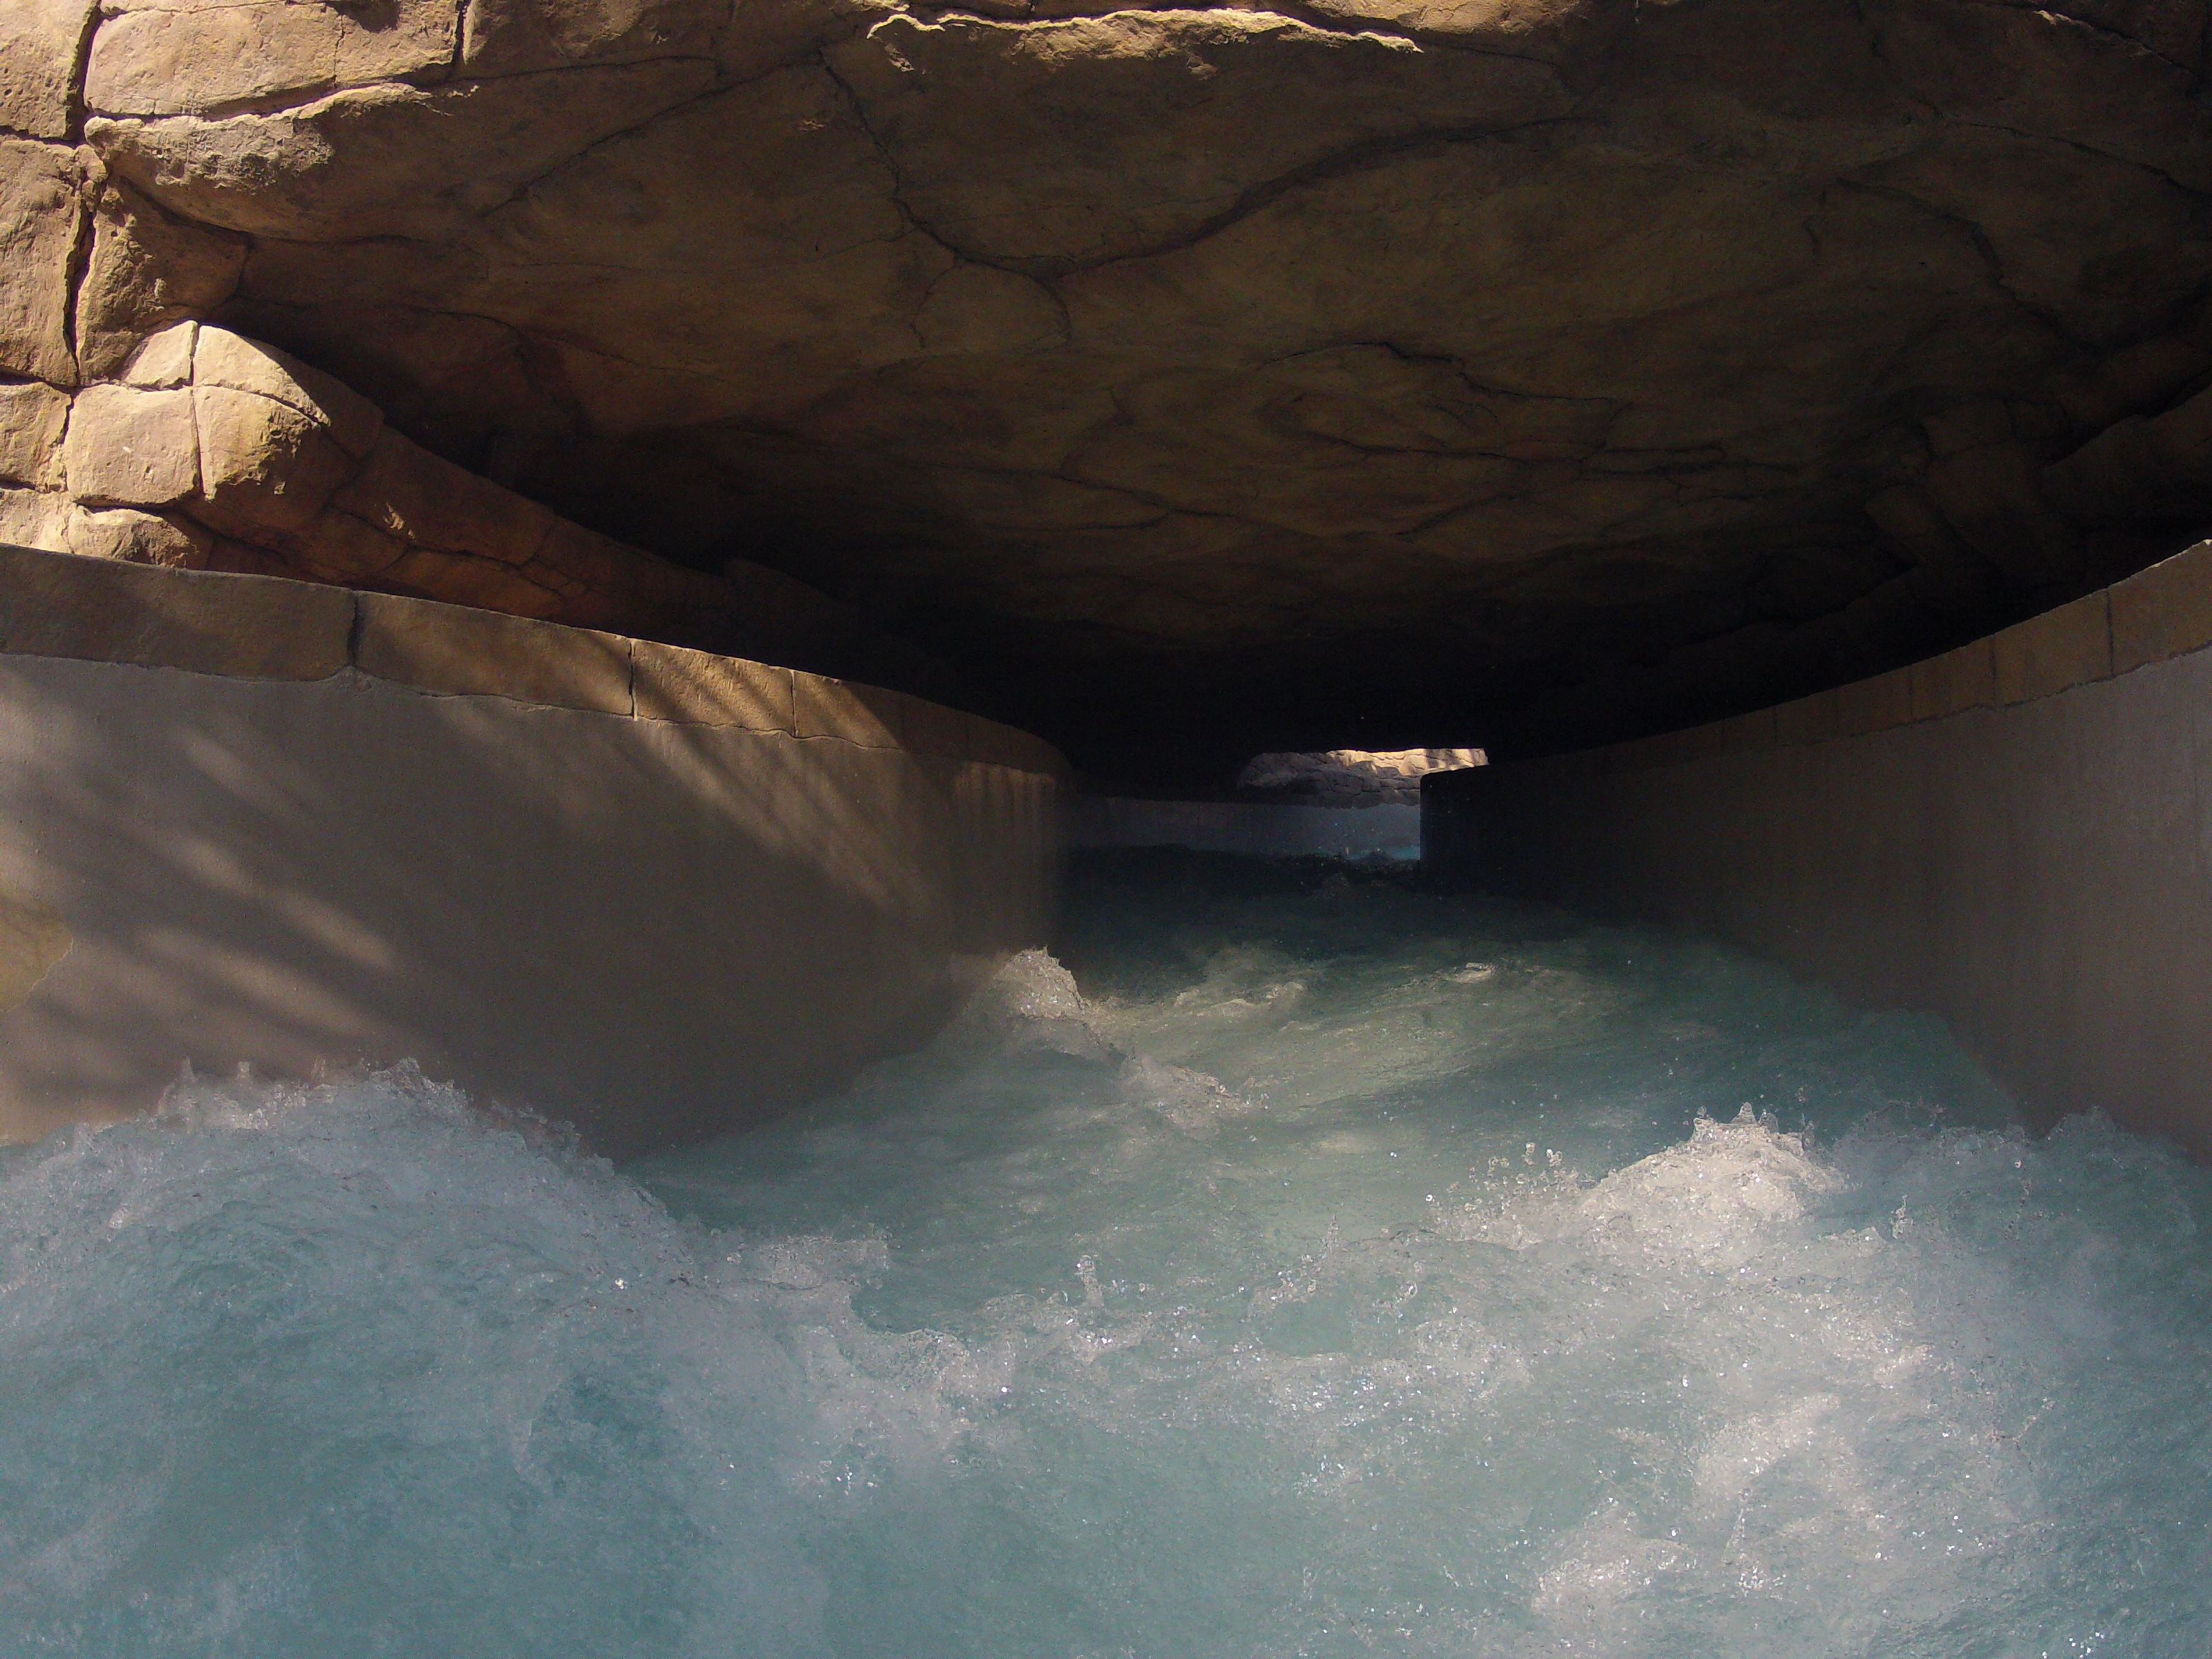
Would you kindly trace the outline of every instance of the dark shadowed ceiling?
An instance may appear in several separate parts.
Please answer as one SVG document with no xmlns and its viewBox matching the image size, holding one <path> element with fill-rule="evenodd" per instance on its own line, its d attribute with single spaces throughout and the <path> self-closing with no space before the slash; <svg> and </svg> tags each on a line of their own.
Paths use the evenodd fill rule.
<svg viewBox="0 0 2212 1659">
<path fill-rule="evenodd" d="M 755 559 L 825 587 L 952 662 L 978 696 L 1104 772 L 1208 775 L 1254 750 L 1481 742 L 1510 753 L 1645 731 L 1849 679 L 2018 617 L 2194 539 L 2212 505 L 2212 349 L 2203 3 L 2079 0 L 2060 11 L 1955 0 L 1306 1 L 1272 11 L 986 2 L 968 11 L 821 0 L 476 0 L 458 43 L 347 90 L 217 89 L 156 109 L 94 58 L 88 136 L 114 174 L 180 218 L 251 241 L 232 321 L 349 379 L 421 441 L 610 533 L 700 568 Z"/>
</svg>

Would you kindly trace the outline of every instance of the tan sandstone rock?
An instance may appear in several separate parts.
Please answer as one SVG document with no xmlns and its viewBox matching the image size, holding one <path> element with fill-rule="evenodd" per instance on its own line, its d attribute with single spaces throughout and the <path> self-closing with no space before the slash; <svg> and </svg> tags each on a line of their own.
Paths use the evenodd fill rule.
<svg viewBox="0 0 2212 1659">
<path fill-rule="evenodd" d="M 158 507 L 181 501 L 201 487 L 200 453 L 193 412 L 193 394 L 188 390 L 144 390 L 117 385 L 99 385 L 80 392 L 71 411 L 64 451 L 68 489 L 76 501 L 89 505 Z"/>
<path fill-rule="evenodd" d="M 126 385 L 146 389 L 168 389 L 190 386 L 193 379 L 193 359 L 200 327 L 197 323 L 185 320 L 144 337 L 125 362 L 116 378 Z"/>
<path fill-rule="evenodd" d="M 278 349 L 224 329 L 207 327 L 194 331 L 190 380 L 195 386 L 244 392 L 284 405 L 323 428 L 347 454 L 358 459 L 369 454 L 383 428 L 383 414 L 375 405 L 334 378 Z"/>
<path fill-rule="evenodd" d="M 234 331 L 187 320 L 145 336 L 121 368 L 121 381 L 94 385 L 76 398 L 44 386 L 0 388 L 0 457 L 29 484 L 65 484 L 67 495 L 11 490 L 6 525 L 21 539 L 109 558 L 365 586 L 521 616 L 801 655 L 826 665 L 897 665 L 866 628 L 818 593 L 770 572 L 745 568 L 744 580 L 682 568 L 551 514 L 542 506 L 428 452 L 384 425 L 380 410 L 331 376 Z"/>
<path fill-rule="evenodd" d="M 452 88 L 419 89 L 395 83 L 337 93 L 293 110 L 228 117 L 101 118 L 88 122 L 88 137 L 121 177 L 183 216 L 211 227 L 252 234 L 315 240 L 450 233 L 580 149 L 687 101 L 713 84 L 712 65 L 684 59 L 497 79 Z"/>
<path fill-rule="evenodd" d="M 93 214 L 91 252 L 76 296 L 76 336 L 82 373 L 92 379 L 112 374 L 137 349 L 141 338 L 179 320 L 206 316 L 231 298 L 237 288 L 246 253 L 244 241 L 185 223 L 160 210 L 125 187 L 110 181 L 102 191 Z"/>
<path fill-rule="evenodd" d="M 615 607 L 594 605 L 580 610 L 570 603 L 572 596 L 502 562 L 409 544 L 400 557 L 379 574 L 375 585 L 380 589 L 521 617 L 590 627 L 622 613 Z"/>
<path fill-rule="evenodd" d="M 862 655 L 863 626 L 804 582 L 967 657 L 1060 732 L 1309 721 L 1300 747 L 1371 739 L 1328 729 L 1356 708 L 1405 742 L 1565 743 L 1867 675 L 2104 580 L 2202 524 L 2212 464 L 2191 398 L 2212 368 L 2204 11 L 2181 0 L 2064 0 L 2046 9 L 1960 0 L 1315 0 L 1288 13 L 1075 0 L 996 0 L 956 9 L 862 0 L 476 0 L 463 9 L 195 4 L 122 3 L 93 34 L 85 138 L 103 168 L 86 251 L 76 206 L 90 167 L 58 143 L 0 147 L 6 244 L 0 370 L 63 386 L 129 374 L 150 394 L 181 385 L 161 326 L 192 321 L 209 493 L 179 507 L 222 532 L 209 556 L 705 643 L 785 640 Z"/>
<path fill-rule="evenodd" d="M 1313 0 L 1312 14 L 1340 27 L 1372 26 L 1456 46 L 1514 53 L 1555 62 L 1568 59 L 1575 48 L 1588 49 L 1593 37 L 1609 34 L 1628 21 L 1632 9 L 1620 4 L 1591 5 L 1575 0 Z"/>
<path fill-rule="evenodd" d="M 76 368 L 68 335 L 71 261 L 80 229 L 82 167 L 75 153 L 65 148 L 0 136 L 0 373 L 65 386 L 75 384 Z"/>
<path fill-rule="evenodd" d="M 66 494 L 0 487 L 0 544 L 54 551 L 67 551 L 66 533 L 71 507 Z"/>
<path fill-rule="evenodd" d="M 197 517 L 229 535 L 255 543 L 285 544 L 307 529 L 356 463 L 335 439 L 329 426 L 295 406 L 253 393 L 213 385 L 197 386 L 189 393 L 155 393 L 149 396 L 186 398 L 196 420 L 202 472 L 201 500 L 192 509 Z"/>
<path fill-rule="evenodd" d="M 80 507 L 71 513 L 64 535 L 67 550 L 79 555 L 173 568 L 198 569 L 208 568 L 215 540 L 211 533 L 178 514 L 154 514 L 130 508 L 90 509 Z"/>
<path fill-rule="evenodd" d="M 285 563 L 287 568 L 315 580 L 343 585 L 356 585 L 384 580 L 409 550 L 405 542 L 337 508 L 325 508 L 289 553 Z"/>
<path fill-rule="evenodd" d="M 901 179 L 900 199 L 931 234 L 959 252 L 997 264 L 1091 264 L 1170 245 L 1238 210 L 1247 194 L 1360 145 L 1381 145 L 1440 131 L 1500 131 L 1566 114 L 1571 100 L 1550 69 L 1521 58 L 1423 51 L 1391 36 L 1323 30 L 1264 12 L 1172 10 L 1024 24 L 951 15 L 934 24 L 898 16 L 830 51 L 827 61 L 859 101 Z M 1144 117 L 1099 119 L 1101 111 Z"/>
<path fill-rule="evenodd" d="M 339 88 L 381 82 L 444 79 L 454 52 L 455 9 L 435 0 L 407 0 L 361 10 L 292 0 L 246 0 L 246 3 L 195 4 L 173 0 L 143 5 L 125 3 L 102 21 L 92 40 L 84 87 L 87 105 L 105 113 L 162 115 L 201 113 L 306 98 Z"/>
<path fill-rule="evenodd" d="M 401 541 L 442 551 L 469 554 L 513 566 L 526 562 L 544 544 L 555 516 L 543 507 L 427 452 L 388 428 L 380 434 L 360 473 L 336 495 L 336 507 Z"/>
<path fill-rule="evenodd" d="M 70 137 L 76 66 L 81 43 L 93 10 L 92 0 L 11 0 L 0 9 L 0 127 L 38 138 L 61 139 Z"/>
<path fill-rule="evenodd" d="M 467 8 L 461 62 L 469 74 L 483 76 L 683 56 L 711 58 L 725 9 L 705 0 L 477 0 Z"/>
<path fill-rule="evenodd" d="M 71 403 L 68 395 L 38 382 L 0 385 L 0 482 L 40 489 L 58 489 L 65 483 L 61 446 Z"/>
</svg>

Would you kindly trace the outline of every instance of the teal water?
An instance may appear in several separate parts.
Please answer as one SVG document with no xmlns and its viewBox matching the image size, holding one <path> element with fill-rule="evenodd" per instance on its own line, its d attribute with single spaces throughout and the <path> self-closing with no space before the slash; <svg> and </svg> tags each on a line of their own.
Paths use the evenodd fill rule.
<svg viewBox="0 0 2212 1659">
<path fill-rule="evenodd" d="M 2212 1177 L 2094 1119 L 2033 1139 L 1933 1021 L 1850 1012 L 1747 959 L 1695 943 L 1455 896 L 1383 873 L 1127 858 L 1086 870 L 1060 956 L 1020 958 L 931 1051 L 877 1069 L 842 1097 L 765 1130 L 613 1170 L 526 1121 L 483 1118 L 452 1091 L 401 1072 L 308 1090 L 193 1085 L 160 1120 L 63 1136 L 0 1161 L 0 1655 L 159 1656 L 1147 1659 L 1380 1656 L 2203 1656 L 2212 1644 Z"/>
</svg>

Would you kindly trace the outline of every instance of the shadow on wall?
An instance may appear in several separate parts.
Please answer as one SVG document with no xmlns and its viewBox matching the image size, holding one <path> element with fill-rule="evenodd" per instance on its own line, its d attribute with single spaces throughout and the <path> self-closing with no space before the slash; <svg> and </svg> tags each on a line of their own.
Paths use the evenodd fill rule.
<svg viewBox="0 0 2212 1659">
<path fill-rule="evenodd" d="M 67 939 L 27 997 L 0 1017 L 0 1128 L 20 1139 L 70 1119 L 112 1117 L 149 1106 L 183 1064 L 223 1073 L 242 1060 L 278 1075 L 410 1058 L 479 1094 L 572 1120 L 612 1154 L 755 1121 L 925 1037 L 1006 954 L 1038 939 L 1050 897 L 1051 779 L 1004 765 L 829 736 L 769 729 L 748 682 L 729 678 L 719 724 L 711 686 L 686 693 L 691 721 L 415 690 L 347 666 L 316 680 L 250 679 L 115 662 L 0 655 L 0 880 L 14 915 L 52 918 Z"/>
</svg>

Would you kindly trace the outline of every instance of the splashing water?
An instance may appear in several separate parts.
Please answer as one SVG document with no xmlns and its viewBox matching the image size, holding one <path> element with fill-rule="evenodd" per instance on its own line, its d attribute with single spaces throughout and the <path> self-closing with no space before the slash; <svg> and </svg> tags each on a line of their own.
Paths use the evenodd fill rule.
<svg viewBox="0 0 2212 1659">
<path fill-rule="evenodd" d="M 71 1134 L 0 1159 L 0 1653 L 98 1656 L 688 1656 L 1248 1659 L 1266 1656 L 2188 1656 L 2212 1650 L 2212 1180 L 2160 1148 L 2087 1120 L 2033 1140 L 1933 1022 L 1850 1012 L 1747 960 L 1685 942 L 1425 892 L 1388 877 L 1125 858 L 1079 886 L 1063 955 L 1021 957 L 931 1051 L 878 1068 L 845 1097 L 765 1130 L 614 1171 L 526 1121 L 495 1120 L 405 1072 L 309 1090 L 187 1088 L 161 1120 Z"/>
</svg>

